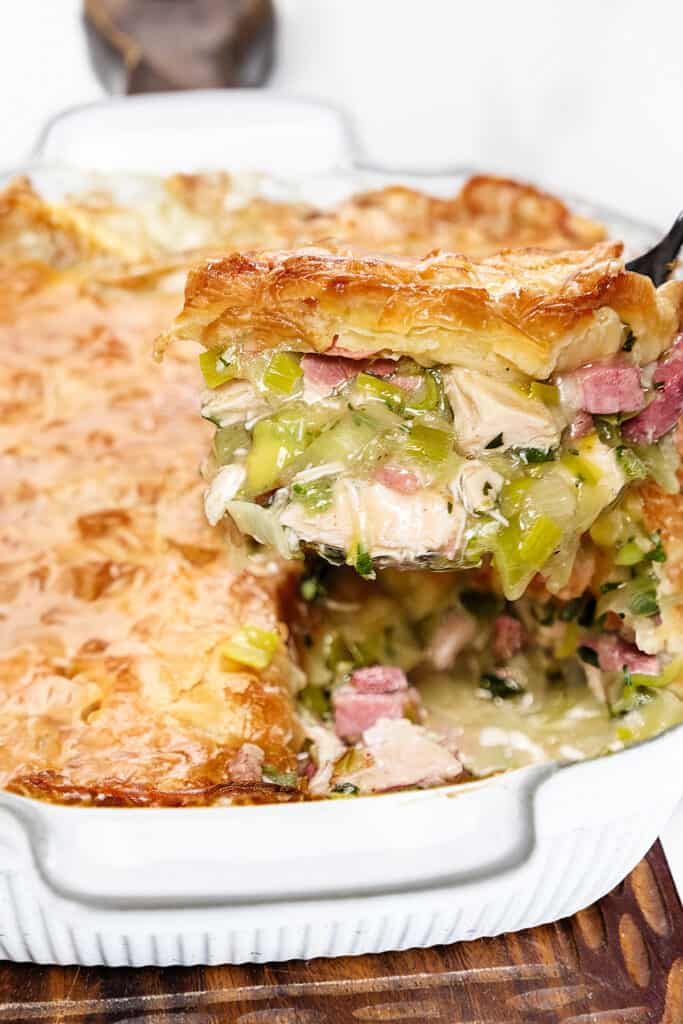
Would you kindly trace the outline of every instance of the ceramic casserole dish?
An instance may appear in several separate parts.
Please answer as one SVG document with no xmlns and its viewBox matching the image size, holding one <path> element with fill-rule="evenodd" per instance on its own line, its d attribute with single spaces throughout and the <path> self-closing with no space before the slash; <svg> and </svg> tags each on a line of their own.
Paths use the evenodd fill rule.
<svg viewBox="0 0 683 1024">
<path fill-rule="evenodd" d="M 157 809 L 66 808 L 0 792 L 0 956 L 16 961 L 113 966 L 242 963 L 380 952 L 471 939 L 529 927 L 574 913 L 604 895 L 636 865 L 661 832 L 683 792 L 678 763 L 683 726 L 614 755 L 577 763 L 542 763 L 473 783 L 366 798 L 282 805 Z M 329 202 L 369 185 L 397 181 L 415 184 L 415 175 L 382 174 L 354 166 L 352 146 L 342 118 L 326 107 L 264 95 L 215 92 L 119 100 L 67 112 L 50 123 L 25 171 L 48 196 L 79 188 L 91 170 L 127 177 L 125 172 L 162 173 L 226 167 L 245 171 L 265 169 L 316 202 Z M 654 236 L 648 228 L 586 204 L 573 203 L 578 210 L 604 222 L 635 251 L 647 248 Z M 418 179 L 421 188 L 437 192 L 465 178 L 464 171 Z M 226 124 L 225 134 L 215 132 L 216 116 Z"/>
</svg>

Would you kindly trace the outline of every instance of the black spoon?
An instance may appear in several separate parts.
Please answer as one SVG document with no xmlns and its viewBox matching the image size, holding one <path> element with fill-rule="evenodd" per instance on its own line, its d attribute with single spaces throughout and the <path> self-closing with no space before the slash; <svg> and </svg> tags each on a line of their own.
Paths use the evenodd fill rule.
<svg viewBox="0 0 683 1024">
<path fill-rule="evenodd" d="M 668 233 L 660 242 L 647 252 L 626 264 L 626 269 L 650 277 L 656 287 L 668 280 L 673 271 L 676 259 L 683 244 L 683 212 L 681 212 Z"/>
</svg>

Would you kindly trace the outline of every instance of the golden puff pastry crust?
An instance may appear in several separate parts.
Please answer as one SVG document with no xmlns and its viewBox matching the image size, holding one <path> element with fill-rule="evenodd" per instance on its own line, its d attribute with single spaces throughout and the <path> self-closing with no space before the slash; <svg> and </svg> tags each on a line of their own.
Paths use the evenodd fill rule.
<svg viewBox="0 0 683 1024">
<path fill-rule="evenodd" d="M 562 201 L 530 185 L 500 177 L 477 175 L 468 179 L 454 197 L 442 198 L 402 186 L 393 186 L 354 195 L 342 202 L 333 211 L 309 215 L 300 241 L 327 239 L 359 249 L 419 257 L 436 248 L 477 257 L 488 255 L 502 249 L 537 246 L 556 251 L 572 248 L 585 248 L 605 239 L 605 230 L 602 225 L 572 213 Z"/>
<path fill-rule="evenodd" d="M 623 345 L 625 325 L 632 327 L 638 341 L 633 353 L 641 364 L 649 363 L 668 347 L 679 326 L 683 307 L 683 282 L 670 282 L 656 290 L 648 278 L 625 271 L 620 243 L 599 243 L 591 248 L 552 254 L 537 249 L 511 250 L 477 260 L 460 255 L 438 252 L 420 260 L 365 255 L 316 248 L 279 252 L 248 252 L 207 260 L 188 275 L 184 308 L 171 331 L 160 337 L 156 353 L 161 354 L 171 339 L 193 339 L 211 349 L 237 348 L 251 353 L 275 348 L 364 357 L 410 356 L 422 364 L 450 364 L 500 372 L 512 368 L 537 379 L 615 354 Z"/>
<path fill-rule="evenodd" d="M 198 470 L 208 437 L 196 411 L 197 370 L 195 346 L 177 350 L 157 374 L 151 361 L 152 338 L 180 304 L 177 295 L 123 291 L 92 295 L 83 284 L 52 277 L 47 287 L 38 284 L 11 309 L 5 308 L 0 324 L 0 462 L 3 484 L 0 496 L 0 695 L 0 787 L 61 802 L 149 805 L 210 803 L 220 799 L 255 800 L 295 798 L 297 793 L 234 773 L 235 756 L 245 742 L 259 747 L 266 763 L 281 771 L 295 771 L 302 738 L 293 695 L 301 680 L 280 613 L 280 599 L 290 575 L 282 569 L 254 576 L 235 568 L 222 530 L 209 528 L 202 511 L 202 486 Z M 245 623 L 280 634 L 281 646 L 269 666 L 259 672 L 225 659 L 220 648 Z"/>
</svg>

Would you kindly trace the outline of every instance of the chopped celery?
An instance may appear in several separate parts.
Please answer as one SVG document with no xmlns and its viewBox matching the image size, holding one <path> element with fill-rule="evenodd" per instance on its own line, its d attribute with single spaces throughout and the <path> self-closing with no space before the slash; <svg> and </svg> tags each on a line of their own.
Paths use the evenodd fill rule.
<svg viewBox="0 0 683 1024">
<path fill-rule="evenodd" d="M 384 402 L 392 412 L 400 412 L 403 408 L 405 393 L 401 388 L 384 379 L 362 371 L 356 378 L 356 386 L 363 392 L 370 397 Z"/>
<path fill-rule="evenodd" d="M 483 556 L 493 550 L 496 537 L 502 528 L 497 520 L 487 517 L 486 519 L 480 518 L 468 533 L 464 556 L 464 560 L 467 565 L 473 566 L 479 564 Z"/>
<path fill-rule="evenodd" d="M 640 673 L 633 673 L 631 677 L 632 681 L 635 685 L 641 685 L 661 688 L 683 679 L 683 657 L 680 656 L 673 659 L 657 676 L 653 676 Z"/>
<path fill-rule="evenodd" d="M 575 454 L 571 452 L 567 452 L 562 455 L 561 464 L 567 468 L 581 483 L 586 483 L 592 486 L 596 485 L 600 482 L 601 476 L 600 472 L 594 463 L 590 460 L 580 455 Z"/>
<path fill-rule="evenodd" d="M 260 543 L 274 548 L 283 558 L 288 559 L 300 556 L 298 545 L 291 540 L 289 532 L 282 526 L 279 520 L 279 509 L 274 506 L 266 509 L 252 501 L 234 500 L 227 503 L 227 510 L 240 532 L 250 536 Z"/>
<path fill-rule="evenodd" d="M 376 425 L 370 416 L 365 416 L 358 410 L 346 414 L 334 425 L 322 433 L 307 449 L 300 468 L 307 466 L 317 466 L 329 463 L 340 463 L 345 464 L 369 459 L 378 454 L 381 447 L 378 441 Z"/>
<path fill-rule="evenodd" d="M 334 777 L 346 774 L 350 774 L 365 767 L 366 765 L 366 759 L 364 751 L 356 747 L 351 747 L 339 758 L 334 767 Z"/>
<path fill-rule="evenodd" d="M 592 525 L 589 532 L 592 540 L 600 547 L 612 548 L 621 541 L 628 526 L 628 521 L 623 510 L 617 507 L 603 512 Z"/>
<path fill-rule="evenodd" d="M 500 501 L 500 507 L 502 512 L 505 517 L 509 518 L 519 513 L 525 505 L 527 499 L 533 484 L 532 480 L 527 477 L 519 477 L 511 481 L 505 485 L 502 491 Z"/>
<path fill-rule="evenodd" d="M 288 770 L 282 771 L 273 766 L 268 764 L 264 764 L 262 770 L 263 777 L 266 781 L 276 785 L 288 788 L 297 788 L 299 783 L 299 779 L 296 771 L 290 771 Z"/>
<path fill-rule="evenodd" d="M 347 563 L 355 568 L 359 575 L 367 579 L 375 579 L 375 573 L 371 557 L 367 549 L 361 541 L 351 546 L 348 553 Z"/>
<path fill-rule="evenodd" d="M 647 469 L 642 461 L 633 450 L 620 444 L 616 449 L 617 460 L 627 480 L 631 481 L 647 477 Z"/>
<path fill-rule="evenodd" d="M 631 566 L 637 564 L 643 560 L 646 553 L 642 547 L 634 540 L 629 540 L 617 550 L 614 560 L 615 564 L 621 566 Z"/>
<path fill-rule="evenodd" d="M 562 528 L 548 516 L 540 515 L 523 528 L 518 517 L 514 517 L 508 526 L 501 530 L 495 541 L 494 557 L 496 566 L 500 574 L 506 596 L 516 598 L 519 594 L 520 585 L 526 582 L 544 565 L 560 542 L 562 534 Z"/>
<path fill-rule="evenodd" d="M 319 513 L 329 508 L 332 504 L 333 494 L 332 490 L 333 482 L 329 476 L 306 483 L 294 483 L 292 487 L 292 493 L 295 500 L 301 503 L 309 513 Z"/>
<path fill-rule="evenodd" d="M 248 433 L 242 424 L 237 424 L 231 426 L 223 427 L 216 430 L 213 441 L 213 450 L 217 463 L 222 466 L 230 462 L 236 450 L 243 448 L 247 450 L 250 445 L 250 439 Z"/>
<path fill-rule="evenodd" d="M 206 384 L 208 388 L 213 389 L 234 378 L 237 373 L 236 367 L 223 361 L 222 357 L 222 353 L 210 349 L 200 354 L 199 359 L 199 364 Z"/>
<path fill-rule="evenodd" d="M 547 406 L 552 407 L 558 406 L 560 402 L 560 394 L 557 386 L 537 381 L 533 381 L 529 389 L 531 397 L 542 402 Z"/>
<path fill-rule="evenodd" d="M 431 427 L 419 422 L 413 422 L 408 432 L 406 442 L 406 452 L 413 457 L 424 458 L 436 462 L 444 462 L 452 449 L 452 437 L 444 431 Z"/>
<path fill-rule="evenodd" d="M 292 394 L 297 387 L 303 375 L 298 358 L 290 352 L 277 352 L 271 358 L 263 375 L 262 382 L 265 389 L 287 395 Z"/>
<path fill-rule="evenodd" d="M 680 486 L 678 479 L 678 472 L 681 461 L 673 437 L 669 436 L 661 439 L 655 444 L 647 446 L 635 446 L 633 450 L 644 466 L 647 472 L 664 491 L 669 494 L 679 494 Z"/>
<path fill-rule="evenodd" d="M 449 415 L 450 411 L 444 391 L 441 375 L 439 371 L 430 369 L 423 372 L 422 382 L 418 392 L 409 394 L 406 400 L 406 409 L 410 412 L 414 411 L 421 412 L 427 411 L 436 412 L 443 416 Z"/>
<path fill-rule="evenodd" d="M 268 666 L 281 643 L 280 637 L 278 633 L 253 626 L 244 626 L 228 641 L 222 644 L 219 649 L 222 656 L 238 663 L 261 670 Z"/>
<path fill-rule="evenodd" d="M 532 522 L 531 528 L 523 532 L 519 549 L 520 556 L 523 561 L 539 568 L 546 562 L 561 539 L 562 531 L 559 525 L 546 515 L 541 515 Z"/>
<path fill-rule="evenodd" d="M 280 480 L 281 470 L 304 452 L 308 438 L 305 423 L 301 416 L 291 416 L 286 408 L 280 414 L 258 421 L 254 426 L 252 445 L 246 460 L 247 476 L 247 488 L 250 493 L 256 495 L 272 490 Z"/>
</svg>

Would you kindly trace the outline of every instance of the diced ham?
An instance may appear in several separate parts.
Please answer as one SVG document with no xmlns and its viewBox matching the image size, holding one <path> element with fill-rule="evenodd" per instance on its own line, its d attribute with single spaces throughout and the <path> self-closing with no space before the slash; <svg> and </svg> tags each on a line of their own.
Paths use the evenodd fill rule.
<svg viewBox="0 0 683 1024">
<path fill-rule="evenodd" d="M 264 758 L 264 752 L 259 746 L 249 743 L 243 743 L 229 764 L 231 778 L 233 782 L 245 784 L 257 783 L 261 781 Z"/>
<path fill-rule="evenodd" d="M 437 671 L 444 671 L 452 667 L 456 659 L 466 646 L 472 642 L 477 634 L 478 626 L 476 620 L 471 616 L 459 611 L 451 611 L 446 614 L 434 631 L 430 639 L 427 656 Z"/>
<path fill-rule="evenodd" d="M 523 648 L 526 641 L 526 634 L 523 624 L 517 619 L 509 615 L 503 614 L 497 617 L 494 623 L 493 652 L 497 661 L 506 661 Z"/>
<path fill-rule="evenodd" d="M 584 410 L 580 410 L 574 417 L 568 427 L 567 435 L 570 440 L 579 440 L 592 432 L 594 428 L 593 418 L 591 414 Z"/>
<path fill-rule="evenodd" d="M 683 335 L 679 335 L 669 355 L 661 361 L 653 376 L 653 385 L 657 386 L 651 403 L 638 415 L 622 425 L 622 436 L 633 444 L 652 444 L 673 428 L 683 413 Z"/>
<path fill-rule="evenodd" d="M 599 668 L 607 672 L 620 671 L 625 667 L 634 673 L 655 676 L 659 674 L 659 662 L 657 656 L 644 654 L 634 645 L 629 643 L 615 634 L 605 633 L 597 637 L 585 638 L 581 644 L 591 648 L 597 652 Z"/>
<path fill-rule="evenodd" d="M 419 477 L 412 471 L 398 466 L 394 466 L 390 464 L 385 464 L 379 468 L 375 474 L 375 480 L 394 491 L 403 494 L 414 494 L 422 488 L 422 483 Z"/>
<path fill-rule="evenodd" d="M 616 363 L 585 366 L 562 376 L 558 381 L 562 392 L 573 399 L 577 406 L 588 413 L 597 414 L 612 414 L 620 412 L 633 412 L 642 409 L 645 401 L 640 378 L 640 371 L 637 366 Z"/>
<path fill-rule="evenodd" d="M 382 719 L 396 719 L 404 717 L 409 708 L 419 706 L 419 696 L 413 688 L 409 688 L 402 670 L 384 666 L 377 666 L 372 669 L 357 670 L 352 676 L 351 682 L 343 685 L 335 691 L 332 698 L 334 713 L 335 731 L 340 738 L 348 742 L 356 742 L 364 732 Z"/>
<path fill-rule="evenodd" d="M 377 665 L 356 670 L 352 673 L 350 683 L 361 693 L 390 693 L 408 689 L 408 681 L 402 669 L 392 666 Z"/>
<path fill-rule="evenodd" d="M 377 376 L 384 377 L 389 376 L 395 372 L 396 368 L 396 361 L 388 359 L 377 359 L 375 360 L 369 360 L 365 361 L 364 370 Z"/>
<path fill-rule="evenodd" d="M 361 368 L 358 361 L 342 357 L 335 357 L 307 354 L 302 357 L 301 368 L 306 379 L 316 385 L 332 389 L 355 376 L 360 372 Z"/>
<path fill-rule="evenodd" d="M 354 377 L 363 370 L 378 376 L 383 377 L 391 375 L 396 370 L 396 363 L 388 359 L 349 358 L 344 356 L 307 354 L 302 357 L 301 366 L 305 379 L 319 387 L 331 389 Z"/>
</svg>

